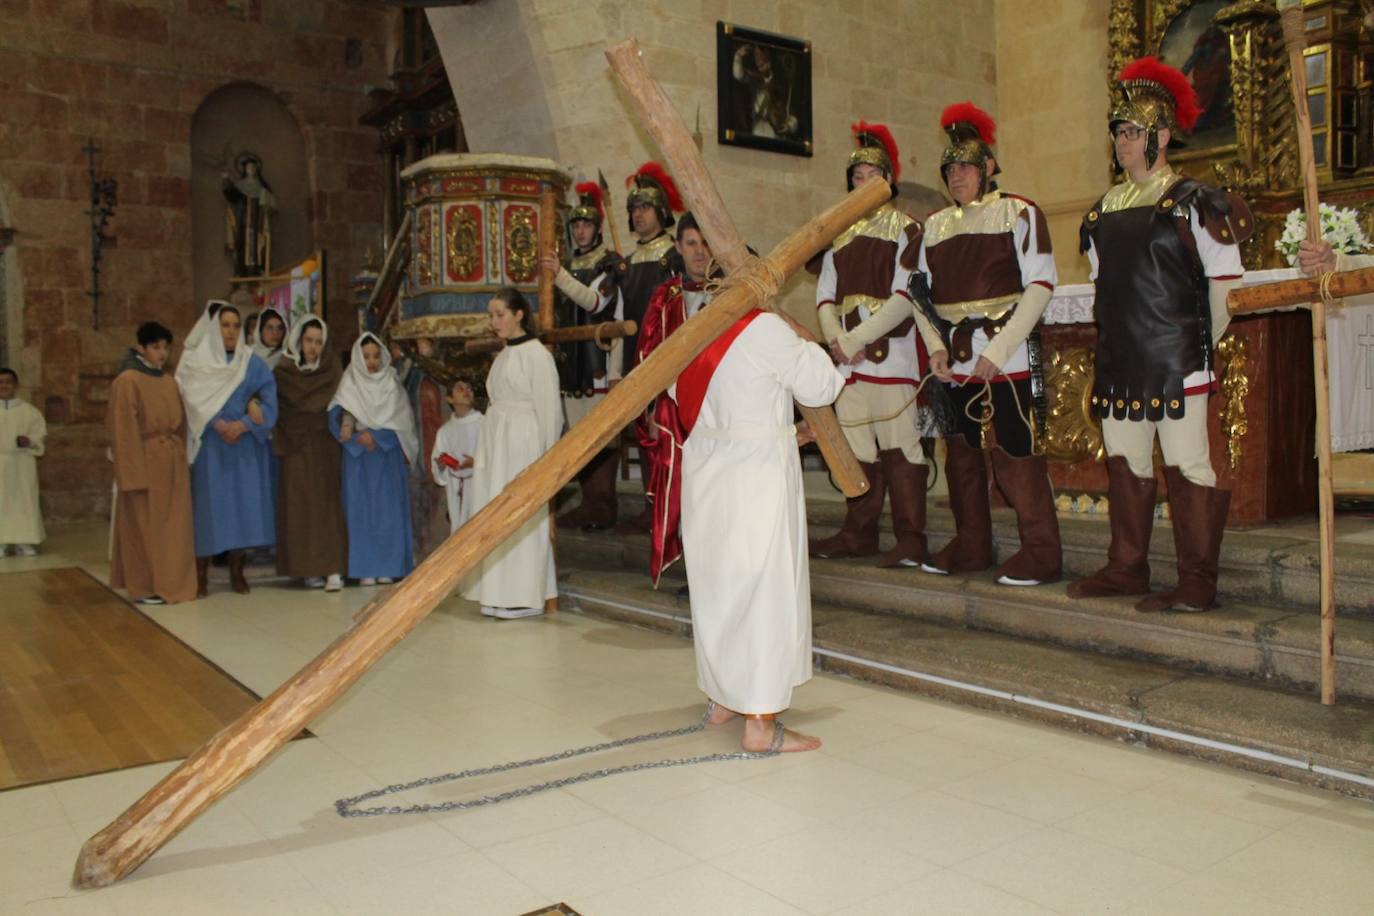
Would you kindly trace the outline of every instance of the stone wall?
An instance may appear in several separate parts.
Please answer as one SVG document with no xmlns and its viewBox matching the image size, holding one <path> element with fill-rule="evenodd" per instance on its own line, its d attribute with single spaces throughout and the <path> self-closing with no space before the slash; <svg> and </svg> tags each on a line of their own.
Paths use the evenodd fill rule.
<svg viewBox="0 0 1374 916">
<path fill-rule="evenodd" d="M 1078 252 L 1078 229 L 1082 216 L 1111 184 L 1111 147 L 1106 126 L 1109 98 L 1106 67 L 1108 3 L 1078 3 L 1073 0 L 996 0 L 999 137 L 999 151 L 1004 187 L 1036 200 L 1047 214 L 1062 283 L 1087 282 L 1088 264 Z"/>
<path fill-rule="evenodd" d="M 139 321 L 155 318 L 172 328 L 180 340 L 199 311 L 192 293 L 191 119 L 203 99 L 228 83 L 249 82 L 269 89 L 287 106 L 304 136 L 309 184 L 306 207 L 313 243 L 329 253 L 328 316 L 337 327 L 331 339 L 347 343 L 355 325 L 347 280 L 380 238 L 381 190 L 376 131 L 356 123 L 367 102 L 366 89 L 386 81 L 396 12 L 379 3 L 350 0 L 6 0 L 0 4 L 0 94 L 6 102 L 0 125 L 0 191 L 16 234 L 10 291 L 22 290 L 21 301 L 7 304 L 20 313 L 22 391 L 50 417 L 49 454 L 40 463 L 47 519 L 95 518 L 109 510 L 101 422 L 110 374 Z M 91 138 L 103 149 L 101 170 L 119 182 L 119 204 L 108 231 L 119 240 L 103 260 L 101 328 L 91 328 L 88 175 L 83 147 Z"/>
<path fill-rule="evenodd" d="M 612 185 L 620 231 L 627 245 L 623 178 L 658 151 L 633 122 L 602 54 L 608 45 L 627 37 L 638 38 L 650 67 L 690 126 L 700 123 L 705 161 L 747 239 L 759 250 L 768 250 L 791 230 L 845 193 L 844 168 L 852 143 L 849 124 L 859 119 L 888 123 L 902 152 L 904 180 L 938 187 L 939 113 L 947 103 L 969 99 L 991 109 L 997 105 L 993 0 L 653 0 L 631 4 L 597 0 L 508 0 L 429 12 L 473 149 L 550 156 L 590 179 L 601 168 Z M 812 41 L 814 157 L 807 159 L 716 143 L 716 20 Z M 801 315 L 814 315 L 811 278 L 798 276 L 787 285 L 785 301 Z"/>
</svg>

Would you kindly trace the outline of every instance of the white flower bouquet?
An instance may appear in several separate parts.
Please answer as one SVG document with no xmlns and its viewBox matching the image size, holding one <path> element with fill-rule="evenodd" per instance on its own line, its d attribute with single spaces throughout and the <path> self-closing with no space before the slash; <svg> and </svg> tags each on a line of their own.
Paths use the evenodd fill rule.
<svg viewBox="0 0 1374 916">
<path fill-rule="evenodd" d="M 1370 246 L 1359 223 L 1356 211 L 1351 208 L 1336 208 L 1321 202 L 1319 209 L 1321 236 L 1330 243 L 1335 251 L 1350 254 L 1362 253 Z M 1295 208 L 1287 214 L 1283 234 L 1275 243 L 1276 250 L 1283 254 L 1290 266 L 1295 266 L 1300 243 L 1307 238 L 1306 217 L 1302 208 Z"/>
</svg>

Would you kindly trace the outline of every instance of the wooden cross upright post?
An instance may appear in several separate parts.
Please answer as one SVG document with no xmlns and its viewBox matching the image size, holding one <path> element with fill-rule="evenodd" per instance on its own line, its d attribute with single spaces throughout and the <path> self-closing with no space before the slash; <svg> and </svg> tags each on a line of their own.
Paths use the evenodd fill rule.
<svg viewBox="0 0 1374 916">
<path fill-rule="evenodd" d="M 611 48 L 606 54 L 613 70 L 625 89 L 640 122 L 654 139 L 672 168 L 713 255 L 730 276 L 741 270 L 750 258 L 744 239 L 725 208 L 723 201 L 709 175 L 700 151 L 680 115 L 645 65 L 637 41 L 629 39 Z M 867 477 L 844 436 L 832 408 L 810 408 L 797 405 L 813 434 L 837 485 L 846 497 L 860 496 L 869 489 Z M 764 307 L 778 308 L 774 302 Z"/>
<path fill-rule="evenodd" d="M 538 234 L 538 310 L 537 331 L 541 336 L 545 336 L 557 327 L 554 278 L 542 265 L 544 257 L 557 254 L 556 232 L 563 230 L 557 212 L 557 195 L 552 189 L 546 189 L 541 195 L 540 218 Z M 548 522 L 550 549 L 556 551 L 557 543 L 557 498 L 556 493 L 548 502 Z M 544 609 L 546 613 L 557 613 L 559 606 L 557 595 L 545 600 Z M 545 341 L 550 350 L 554 349 L 553 344 Z"/>
<path fill-rule="evenodd" d="M 295 675 L 188 757 L 116 819 L 86 842 L 76 862 L 73 880 L 77 887 L 106 886 L 128 875 L 216 801 L 241 782 L 348 690 L 372 665 L 419 624 L 478 562 L 510 536 L 678 376 L 701 351 L 751 309 L 764 305 L 779 284 L 851 225 L 888 200 L 891 192 L 885 184 L 870 181 L 789 235 L 767 256 L 745 268 L 741 280 L 687 322 L 642 362 L 547 453 L 526 469 L 406 578 L 377 597 L 354 625 Z"/>
<path fill-rule="evenodd" d="M 1311 314 L 1316 406 L 1315 438 L 1318 463 L 1318 507 L 1320 558 L 1320 697 L 1323 705 L 1335 704 L 1334 510 L 1330 424 L 1330 393 L 1326 331 L 1326 305 L 1319 280 L 1305 280 L 1234 290 L 1228 296 L 1228 310 L 1235 315 L 1295 306 L 1303 302 L 1293 294 L 1311 293 L 1304 298 Z M 1321 242 L 1318 187 L 1305 73 L 1304 51 L 1306 43 L 1304 15 L 1301 4 L 1288 0 L 1281 12 L 1283 38 L 1290 65 L 1290 83 L 1297 122 L 1298 149 L 1303 179 L 1304 204 L 1308 241 Z M 1347 295 L 1366 290 L 1374 278 L 1374 271 L 1366 270 L 1331 277 L 1326 293 L 1333 296 Z"/>
</svg>

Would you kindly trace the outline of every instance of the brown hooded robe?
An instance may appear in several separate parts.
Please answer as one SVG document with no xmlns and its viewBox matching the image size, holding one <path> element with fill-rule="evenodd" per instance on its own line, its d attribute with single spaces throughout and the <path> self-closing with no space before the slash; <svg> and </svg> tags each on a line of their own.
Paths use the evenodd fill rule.
<svg viewBox="0 0 1374 916">
<path fill-rule="evenodd" d="M 339 384 L 342 370 L 338 355 L 327 348 L 321 355 L 319 367 L 311 372 L 302 371 L 290 357 L 283 358 L 275 369 L 279 415 L 273 434 L 273 449 L 278 458 L 277 539 L 277 564 L 280 575 L 305 578 L 347 573 L 347 536 L 342 504 L 340 443 L 329 433 L 326 409 Z"/>
</svg>

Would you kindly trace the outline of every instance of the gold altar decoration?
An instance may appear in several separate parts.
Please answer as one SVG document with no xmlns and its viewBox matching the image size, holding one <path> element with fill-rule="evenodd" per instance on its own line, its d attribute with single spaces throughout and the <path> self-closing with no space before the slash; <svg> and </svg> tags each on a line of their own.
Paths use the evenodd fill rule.
<svg viewBox="0 0 1374 916">
<path fill-rule="evenodd" d="M 1248 431 L 1247 410 L 1245 400 L 1250 390 L 1248 351 L 1246 338 L 1229 333 L 1219 343 L 1216 351 L 1224 405 L 1221 412 L 1222 429 L 1227 439 L 1228 466 L 1233 470 L 1238 469 L 1243 453 L 1243 440 Z"/>
<path fill-rule="evenodd" d="M 456 273 L 462 276 L 467 276 L 473 273 L 480 262 L 479 232 L 476 220 L 470 211 L 464 209 L 456 212 L 446 231 L 447 256 Z"/>
<path fill-rule="evenodd" d="M 1105 454 L 1099 421 L 1092 415 L 1090 401 L 1095 372 L 1095 353 L 1091 346 L 1074 346 L 1052 351 L 1045 365 L 1045 378 L 1048 397 L 1046 427 L 1043 438 L 1045 455 L 1052 460 L 1074 462 L 1087 459 L 1101 460 Z"/>
<path fill-rule="evenodd" d="M 1257 230 L 1241 249 L 1247 270 L 1283 266 L 1273 244 L 1282 233 L 1284 216 L 1299 204 L 1300 190 L 1295 125 L 1276 0 L 1112 0 L 1108 16 L 1107 80 L 1112 87 L 1122 66 L 1141 55 L 1154 54 L 1175 67 L 1185 67 L 1197 86 L 1203 80 L 1189 62 L 1204 45 L 1226 52 L 1229 101 L 1233 132 L 1211 130 L 1206 136 L 1185 138 L 1188 147 L 1170 152 L 1170 162 L 1182 172 L 1239 193 L 1252 205 Z M 1309 103 L 1313 113 L 1314 137 L 1324 158 L 1319 169 L 1322 199 L 1335 205 L 1358 206 L 1374 195 L 1374 65 L 1374 36 L 1361 30 L 1362 6 L 1358 0 L 1303 0 L 1308 42 Z"/>
</svg>

